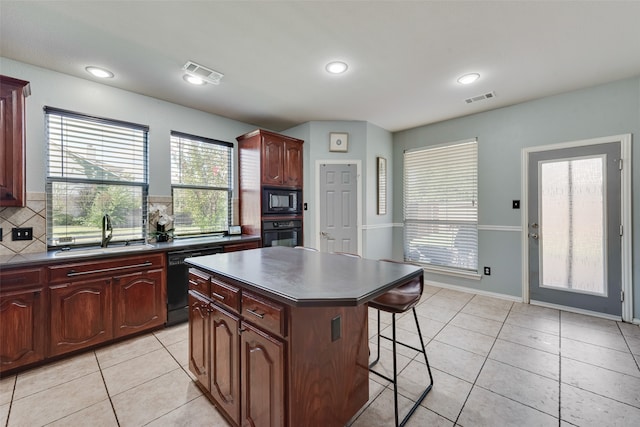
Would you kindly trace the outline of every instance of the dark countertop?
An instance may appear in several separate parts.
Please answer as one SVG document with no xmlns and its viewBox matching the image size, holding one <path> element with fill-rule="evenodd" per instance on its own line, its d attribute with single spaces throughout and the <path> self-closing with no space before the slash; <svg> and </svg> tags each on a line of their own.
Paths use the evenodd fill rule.
<svg viewBox="0 0 640 427">
<path fill-rule="evenodd" d="M 324 306 L 353 306 L 365 303 L 399 284 L 424 274 L 422 268 L 416 266 L 349 257 L 342 255 L 310 251 L 284 247 L 270 247 L 185 259 L 187 264 L 207 272 L 233 279 L 248 289 L 288 305 L 301 307 Z"/>
<path fill-rule="evenodd" d="M 53 251 L 30 254 L 26 254 L 4 255 L 0 256 L 0 270 L 11 267 L 28 266 L 34 264 L 42 264 L 57 263 L 90 259 L 98 259 L 143 253 L 156 252 L 168 252 L 176 250 L 217 246 L 223 246 L 227 244 L 256 241 L 260 239 L 260 236 L 244 235 L 239 236 L 219 236 L 188 238 L 178 239 L 168 242 L 154 243 L 145 245 L 139 244 L 134 244 L 127 246 L 113 244 L 105 251 L 101 251 L 98 247 L 90 253 L 82 249 L 73 249 L 58 256 L 58 251 Z"/>
</svg>

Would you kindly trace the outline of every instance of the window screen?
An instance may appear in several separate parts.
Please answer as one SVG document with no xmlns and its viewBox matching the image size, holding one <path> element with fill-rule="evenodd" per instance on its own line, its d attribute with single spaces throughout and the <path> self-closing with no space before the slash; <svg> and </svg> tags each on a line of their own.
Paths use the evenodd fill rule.
<svg viewBox="0 0 640 427">
<path fill-rule="evenodd" d="M 232 173 L 232 151 L 233 147 L 231 143 L 175 132 L 171 132 L 171 170 L 174 222 L 174 235 L 178 236 L 199 235 L 227 231 L 231 221 Z"/>
<path fill-rule="evenodd" d="M 473 140 L 441 146 L 406 151 L 404 155 L 404 247 L 406 260 L 438 266 L 473 271 L 477 271 L 478 238 L 477 227 L 477 142 Z"/>
<path fill-rule="evenodd" d="M 45 115 L 47 142 L 47 235 L 49 247 L 92 245 L 100 244 L 102 240 L 102 223 L 105 215 L 109 215 L 112 227 L 112 242 L 122 242 L 144 240 L 145 233 L 146 203 L 148 188 L 148 174 L 147 145 L 148 127 L 130 123 L 93 117 L 68 111 L 45 107 Z"/>
</svg>

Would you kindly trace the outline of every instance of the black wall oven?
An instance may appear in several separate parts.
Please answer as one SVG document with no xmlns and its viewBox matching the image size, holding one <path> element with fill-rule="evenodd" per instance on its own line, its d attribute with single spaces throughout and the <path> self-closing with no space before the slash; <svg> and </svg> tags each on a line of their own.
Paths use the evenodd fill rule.
<svg viewBox="0 0 640 427">
<path fill-rule="evenodd" d="M 302 245 L 302 220 L 298 220 L 294 219 L 290 220 L 287 219 L 281 220 L 275 220 L 263 221 L 262 233 L 263 247 L 280 246 L 284 246 L 293 247 Z"/>
</svg>

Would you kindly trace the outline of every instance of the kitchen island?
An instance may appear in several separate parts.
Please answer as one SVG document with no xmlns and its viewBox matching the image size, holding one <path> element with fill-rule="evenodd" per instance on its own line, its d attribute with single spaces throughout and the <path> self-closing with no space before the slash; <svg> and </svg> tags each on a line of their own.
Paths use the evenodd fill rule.
<svg viewBox="0 0 640 427">
<path fill-rule="evenodd" d="M 387 291 L 423 275 L 422 269 L 418 267 L 282 247 L 273 247 L 186 259 L 190 267 L 190 369 L 196 377 L 200 387 L 233 425 L 308 426 L 344 426 L 368 400 L 368 323 L 367 302 Z"/>
</svg>

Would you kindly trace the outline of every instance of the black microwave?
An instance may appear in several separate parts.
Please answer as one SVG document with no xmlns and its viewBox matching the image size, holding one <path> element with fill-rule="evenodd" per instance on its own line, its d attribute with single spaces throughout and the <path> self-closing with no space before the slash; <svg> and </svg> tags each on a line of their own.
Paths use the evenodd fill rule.
<svg viewBox="0 0 640 427">
<path fill-rule="evenodd" d="M 262 214 L 302 214 L 302 194 L 301 190 L 288 190 L 272 188 L 263 188 L 262 201 Z"/>
</svg>

